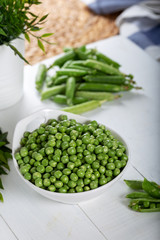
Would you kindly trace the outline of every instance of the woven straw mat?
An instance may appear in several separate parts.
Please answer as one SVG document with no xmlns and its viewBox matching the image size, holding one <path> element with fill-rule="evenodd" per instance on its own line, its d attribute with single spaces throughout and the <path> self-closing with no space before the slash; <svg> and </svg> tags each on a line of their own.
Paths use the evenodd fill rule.
<svg viewBox="0 0 160 240">
<path fill-rule="evenodd" d="M 46 39 L 54 44 L 51 45 L 44 43 L 46 53 L 42 52 L 37 45 L 37 40 L 31 36 L 31 41 L 29 44 L 26 40 L 25 45 L 25 56 L 30 64 L 34 64 L 43 60 L 51 57 L 63 52 L 63 47 L 76 47 L 99 40 L 104 39 L 117 34 L 118 30 L 115 24 L 115 19 L 117 16 L 117 14 L 101 16 L 97 15 L 92 12 L 79 0 L 44 0 L 43 3 L 37 6 L 32 6 L 31 11 L 37 14 L 41 17 L 45 14 L 49 13 L 46 22 L 42 25 L 43 29 L 39 32 L 35 32 L 35 34 L 40 35 L 47 33 L 54 33 L 54 35 L 47 38 Z"/>
</svg>

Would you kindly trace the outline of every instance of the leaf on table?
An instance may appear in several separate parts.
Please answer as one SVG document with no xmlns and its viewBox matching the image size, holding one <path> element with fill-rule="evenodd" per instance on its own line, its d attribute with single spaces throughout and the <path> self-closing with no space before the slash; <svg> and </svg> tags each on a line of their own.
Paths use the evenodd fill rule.
<svg viewBox="0 0 160 240">
<path fill-rule="evenodd" d="M 4 189 L 1 178 L 0 179 L 0 189 Z"/>
<path fill-rule="evenodd" d="M 0 201 L 3 202 L 4 201 L 3 198 L 3 196 L 1 192 L 0 195 Z"/>
</svg>

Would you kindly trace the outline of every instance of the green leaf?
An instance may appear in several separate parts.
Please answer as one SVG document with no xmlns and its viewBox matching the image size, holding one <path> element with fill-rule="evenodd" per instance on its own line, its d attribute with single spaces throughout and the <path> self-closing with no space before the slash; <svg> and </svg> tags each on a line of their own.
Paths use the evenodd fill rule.
<svg viewBox="0 0 160 240">
<path fill-rule="evenodd" d="M 40 49 L 44 52 L 45 52 L 45 49 L 43 44 L 38 38 L 37 42 L 38 40 L 38 45 Z"/>
<path fill-rule="evenodd" d="M 2 193 L 0 193 L 0 201 L 3 202 L 4 202 Z"/>
<path fill-rule="evenodd" d="M 20 56 L 19 57 L 23 60 L 28 64 L 30 63 L 23 57 L 23 56 L 12 44 L 9 43 L 5 45 L 8 45 L 14 52 L 16 56 L 16 54 Z"/>
<path fill-rule="evenodd" d="M 7 36 L 3 29 L 1 27 L 0 30 L 0 35 Z"/>
<path fill-rule="evenodd" d="M 32 27 L 31 30 L 32 31 L 34 32 L 37 31 L 41 30 L 43 28 L 36 27 Z"/>
<path fill-rule="evenodd" d="M 4 189 L 1 178 L 0 179 L 0 189 Z"/>
<path fill-rule="evenodd" d="M 25 39 L 29 42 L 30 42 L 30 38 L 28 34 L 27 33 L 23 34 L 25 35 Z"/>
<path fill-rule="evenodd" d="M 7 143 L 5 142 L 0 142 L 0 147 L 5 145 Z"/>
<path fill-rule="evenodd" d="M 7 162 L 7 160 L 4 156 L 3 152 L 0 150 L 0 161 L 6 164 Z"/>
<path fill-rule="evenodd" d="M 48 37 L 53 35 L 53 33 L 47 33 L 45 34 L 44 34 L 40 37 L 43 38 Z"/>
<path fill-rule="evenodd" d="M 44 21 L 48 16 L 48 14 L 44 15 L 39 21 L 40 22 Z"/>
<path fill-rule="evenodd" d="M 0 175 L 5 174 L 3 175 L 7 175 L 7 173 L 0 165 Z"/>
</svg>

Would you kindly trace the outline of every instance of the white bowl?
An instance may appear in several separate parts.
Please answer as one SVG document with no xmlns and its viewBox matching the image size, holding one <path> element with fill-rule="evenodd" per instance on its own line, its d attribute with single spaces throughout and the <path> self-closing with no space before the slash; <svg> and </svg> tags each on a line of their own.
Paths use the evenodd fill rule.
<svg viewBox="0 0 160 240">
<path fill-rule="evenodd" d="M 20 147 L 20 141 L 25 131 L 32 131 L 39 127 L 40 124 L 45 122 L 49 119 L 53 118 L 57 119 L 60 115 L 64 114 L 68 116 L 69 119 L 74 119 L 78 122 L 81 123 L 85 123 L 91 120 L 81 116 L 57 110 L 45 109 L 34 113 L 18 122 L 14 131 L 13 144 L 12 152 L 14 165 L 18 173 L 21 178 L 26 184 L 37 192 L 46 197 L 53 200 L 64 203 L 70 204 L 74 204 L 94 198 L 105 192 L 109 187 L 120 179 L 126 170 L 127 170 L 130 159 L 130 155 L 127 144 L 121 136 L 113 130 L 107 127 L 112 133 L 114 137 L 118 139 L 125 145 L 126 149 L 126 153 L 128 156 L 128 160 L 126 165 L 119 175 L 112 180 L 108 183 L 93 190 L 77 193 L 65 193 L 51 192 L 40 188 L 36 186 L 29 181 L 24 178 L 20 172 L 19 169 L 16 159 L 14 158 L 14 154 L 16 150 Z"/>
</svg>

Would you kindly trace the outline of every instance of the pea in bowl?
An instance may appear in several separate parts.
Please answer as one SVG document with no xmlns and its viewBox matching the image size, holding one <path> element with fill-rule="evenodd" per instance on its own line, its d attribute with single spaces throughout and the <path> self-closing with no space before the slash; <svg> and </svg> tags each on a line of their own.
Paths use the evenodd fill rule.
<svg viewBox="0 0 160 240">
<path fill-rule="evenodd" d="M 14 165 L 21 179 L 30 187 L 42 195 L 48 198 L 56 201 L 70 204 L 74 204 L 94 198 L 105 192 L 112 184 L 119 180 L 128 167 L 130 157 L 127 145 L 123 138 L 119 134 L 105 126 L 94 121 L 81 116 L 57 110 L 45 109 L 34 113 L 17 123 L 14 134 L 12 152 Z"/>
</svg>

